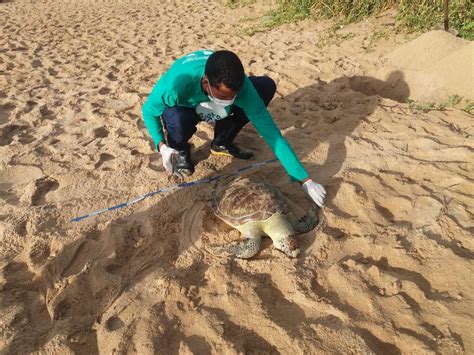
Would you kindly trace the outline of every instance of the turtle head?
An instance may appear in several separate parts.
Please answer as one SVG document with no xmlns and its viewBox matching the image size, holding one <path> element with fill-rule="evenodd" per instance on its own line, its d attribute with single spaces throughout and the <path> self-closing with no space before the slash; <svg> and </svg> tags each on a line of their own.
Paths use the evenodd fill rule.
<svg viewBox="0 0 474 355">
<path fill-rule="evenodd" d="M 278 239 L 279 240 L 274 241 L 274 247 L 283 252 L 287 255 L 291 257 L 296 257 L 300 254 L 300 249 L 298 247 L 297 242 L 295 238 L 291 236 L 286 237 Z"/>
</svg>

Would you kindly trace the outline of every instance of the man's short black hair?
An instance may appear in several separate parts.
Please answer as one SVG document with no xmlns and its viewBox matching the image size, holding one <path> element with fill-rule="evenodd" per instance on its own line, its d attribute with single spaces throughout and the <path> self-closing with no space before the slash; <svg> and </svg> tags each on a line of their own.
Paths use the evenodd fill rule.
<svg viewBox="0 0 474 355">
<path fill-rule="evenodd" d="M 245 74 L 243 66 L 240 60 L 236 54 L 230 51 L 224 50 L 220 50 L 211 54 L 207 61 L 205 69 L 205 73 L 211 85 L 218 88 L 222 84 L 223 84 L 230 89 L 237 92 L 242 88 L 245 78 Z"/>
</svg>

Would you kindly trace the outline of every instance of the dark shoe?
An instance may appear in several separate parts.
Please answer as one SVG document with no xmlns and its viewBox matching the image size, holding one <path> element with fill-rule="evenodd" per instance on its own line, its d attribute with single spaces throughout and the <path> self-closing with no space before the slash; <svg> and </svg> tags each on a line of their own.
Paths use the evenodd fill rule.
<svg viewBox="0 0 474 355">
<path fill-rule="evenodd" d="M 174 169 L 174 173 L 179 176 L 185 175 L 188 176 L 192 175 L 194 172 L 194 164 L 192 163 L 190 153 L 187 151 L 178 151 L 178 154 L 173 155 L 174 159 L 173 164 Z"/>
<path fill-rule="evenodd" d="M 213 143 L 212 145 L 211 143 L 211 153 L 215 155 L 219 155 L 233 157 L 239 159 L 247 160 L 252 158 L 253 157 L 253 153 L 246 151 L 240 150 L 235 144 L 231 143 L 223 145 L 218 145 Z"/>
</svg>

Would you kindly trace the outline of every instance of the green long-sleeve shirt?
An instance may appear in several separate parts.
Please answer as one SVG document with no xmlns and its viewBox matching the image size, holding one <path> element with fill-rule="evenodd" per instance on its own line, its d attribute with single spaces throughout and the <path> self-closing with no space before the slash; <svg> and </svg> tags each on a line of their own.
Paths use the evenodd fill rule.
<svg viewBox="0 0 474 355">
<path fill-rule="evenodd" d="M 160 117 L 166 108 L 179 106 L 195 108 L 202 104 L 210 101 L 208 97 L 203 91 L 201 85 L 201 80 L 204 75 L 207 59 L 213 52 L 209 50 L 201 50 L 189 54 L 175 61 L 166 73 L 161 76 L 142 108 L 142 112 L 145 124 L 156 146 L 163 140 L 163 129 L 161 125 Z M 233 104 L 242 109 L 256 129 L 278 158 L 292 180 L 297 180 L 301 181 L 309 177 L 307 172 L 286 140 L 282 135 L 248 77 L 246 77 L 242 88 L 238 93 Z"/>
</svg>

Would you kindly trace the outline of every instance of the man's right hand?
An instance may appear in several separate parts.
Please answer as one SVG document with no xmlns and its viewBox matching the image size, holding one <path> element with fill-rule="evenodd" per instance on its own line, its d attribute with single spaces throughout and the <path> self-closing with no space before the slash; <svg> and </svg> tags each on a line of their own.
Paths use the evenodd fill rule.
<svg viewBox="0 0 474 355">
<path fill-rule="evenodd" d="M 174 172 L 173 159 L 173 155 L 178 153 L 179 152 L 163 143 L 160 143 L 159 147 L 159 151 L 162 157 L 162 159 L 163 165 L 165 169 L 169 174 L 173 174 Z"/>
</svg>

